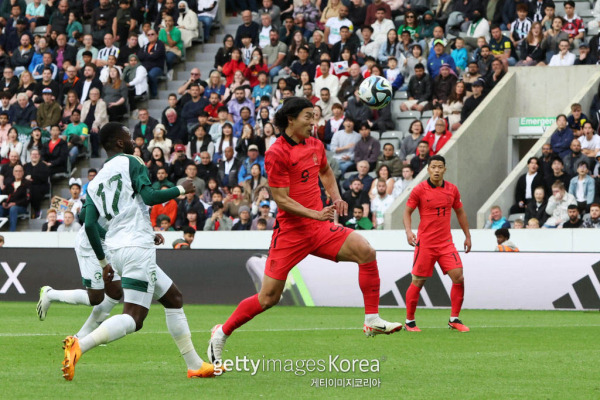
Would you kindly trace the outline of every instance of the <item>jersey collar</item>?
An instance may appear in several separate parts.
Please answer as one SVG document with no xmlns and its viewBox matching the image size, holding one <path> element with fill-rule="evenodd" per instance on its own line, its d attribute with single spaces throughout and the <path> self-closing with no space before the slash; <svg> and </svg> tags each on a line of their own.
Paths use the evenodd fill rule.
<svg viewBox="0 0 600 400">
<path fill-rule="evenodd" d="M 427 180 L 427 182 L 431 188 L 436 189 L 437 187 L 438 186 L 434 185 L 430 179 L 429 177 Z M 441 186 L 439 187 L 444 188 L 445 186 L 445 182 L 443 179 Z"/>
<path fill-rule="evenodd" d="M 284 132 L 281 136 L 283 136 L 283 137 L 291 146 L 295 146 L 299 144 L 305 144 L 305 140 L 302 140 L 302 141 L 298 143 L 296 142 L 289 136 Z"/>
</svg>

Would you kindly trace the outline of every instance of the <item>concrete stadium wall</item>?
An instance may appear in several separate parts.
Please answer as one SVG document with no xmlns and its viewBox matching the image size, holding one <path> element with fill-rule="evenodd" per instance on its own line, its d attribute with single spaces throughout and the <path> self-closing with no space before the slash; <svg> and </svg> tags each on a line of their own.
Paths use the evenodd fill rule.
<svg viewBox="0 0 600 400">
<path fill-rule="evenodd" d="M 595 88 L 600 76 L 596 66 L 578 66 L 574 67 L 533 68 L 527 67 L 510 68 L 504 78 L 486 98 L 478 108 L 453 136 L 440 153 L 446 158 L 448 167 L 446 179 L 458 186 L 471 226 L 482 227 L 477 219 L 478 211 L 504 181 L 510 168 L 508 153 L 508 143 L 511 139 L 508 133 L 508 119 L 512 117 L 533 117 L 553 115 L 563 112 L 576 98 L 580 101 L 583 96 L 578 93 L 588 93 L 591 87 Z M 427 172 L 422 170 L 413 183 L 394 203 L 385 216 L 385 229 L 403 229 L 402 218 L 406 202 L 413 187 L 427 178 Z M 413 229 L 418 226 L 419 219 L 417 211 L 413 216 Z M 453 214 L 452 227 L 459 228 L 458 224 Z"/>
<path fill-rule="evenodd" d="M 517 97 L 517 103 L 522 107 L 529 107 L 528 115 L 533 116 L 556 115 L 563 113 L 567 116 L 570 112 L 570 104 L 575 103 L 581 103 L 584 114 L 587 114 L 598 85 L 600 81 L 600 73 L 596 66 L 583 66 L 579 67 L 563 67 L 549 68 L 551 72 L 548 80 L 541 80 L 533 76 L 531 90 L 542 94 L 526 101 L 521 95 Z M 506 216 L 514 201 L 514 194 L 517 180 L 527 169 L 527 159 L 534 156 L 541 156 L 541 147 L 549 141 L 557 126 L 553 123 L 545 132 L 491 195 L 482 205 L 477 213 L 477 227 L 482 229 L 489 214 L 490 208 L 495 205 L 500 205 Z M 564 93 L 559 98 L 556 93 Z"/>
</svg>

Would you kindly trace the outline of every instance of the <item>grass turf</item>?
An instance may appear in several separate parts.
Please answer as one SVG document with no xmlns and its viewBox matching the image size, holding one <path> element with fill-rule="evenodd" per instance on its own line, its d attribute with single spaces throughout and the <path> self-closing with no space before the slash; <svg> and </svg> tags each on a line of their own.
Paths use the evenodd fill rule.
<svg viewBox="0 0 600 400">
<path fill-rule="evenodd" d="M 417 317 L 422 333 L 401 332 L 368 340 L 361 332 L 362 310 L 354 308 L 321 308 L 277 307 L 258 317 L 236 332 L 229 340 L 224 357 L 229 358 L 246 356 L 250 359 L 328 360 L 330 355 L 350 359 L 379 359 L 380 373 L 340 372 L 313 372 L 299 377 L 290 372 L 232 372 L 216 379 L 187 379 L 185 364 L 167 331 L 161 305 L 153 306 L 141 332 L 86 353 L 77 365 L 74 381 L 68 383 L 62 379 L 60 369 L 63 353 L 60 342 L 66 335 L 75 333 L 87 318 L 90 308 L 53 304 L 44 323 L 37 320 L 34 303 L 18 303 L 0 302 L 0 363 L 1 398 L 92 398 L 96 399 L 175 398 L 302 398 L 357 398 L 367 396 L 378 398 L 441 399 L 451 398 L 486 399 L 583 399 L 600 398 L 598 331 L 600 324 L 600 312 L 590 312 L 465 310 L 460 318 L 473 330 L 465 334 L 445 329 L 449 310 L 418 310 Z M 232 306 L 189 306 L 185 309 L 198 353 L 204 358 L 210 328 L 216 323 L 223 322 L 233 310 Z M 314 378 L 380 378 L 381 386 L 377 388 L 336 388 L 310 387 Z M 403 320 L 404 310 L 385 309 L 380 312 L 388 320 Z"/>
</svg>

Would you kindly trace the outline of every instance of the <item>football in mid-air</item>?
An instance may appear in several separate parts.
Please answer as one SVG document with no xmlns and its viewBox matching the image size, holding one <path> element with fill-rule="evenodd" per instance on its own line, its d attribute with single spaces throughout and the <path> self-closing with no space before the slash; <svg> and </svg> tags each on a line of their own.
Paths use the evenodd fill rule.
<svg viewBox="0 0 600 400">
<path fill-rule="evenodd" d="M 370 76 L 362 82 L 359 88 L 359 97 L 370 109 L 380 109 L 388 105 L 392 98 L 392 86 L 388 80 L 380 76 Z"/>
</svg>

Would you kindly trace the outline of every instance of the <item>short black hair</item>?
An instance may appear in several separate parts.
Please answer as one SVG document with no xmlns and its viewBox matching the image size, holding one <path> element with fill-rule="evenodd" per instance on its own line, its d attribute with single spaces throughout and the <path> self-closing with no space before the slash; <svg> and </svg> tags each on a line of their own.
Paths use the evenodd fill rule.
<svg viewBox="0 0 600 400">
<path fill-rule="evenodd" d="M 444 165 L 445 167 L 446 163 L 445 159 L 443 156 L 439 155 L 434 155 L 428 159 L 428 161 L 427 165 L 429 166 L 434 161 L 441 161 Z"/>
<path fill-rule="evenodd" d="M 196 231 L 193 227 L 189 226 L 184 226 L 182 230 L 184 234 L 188 234 L 195 235 Z"/>
<path fill-rule="evenodd" d="M 418 142 L 418 145 L 423 144 L 427 144 L 425 145 L 429 146 L 429 142 L 425 140 L 422 140 Z M 387 143 L 386 144 L 387 146 Z"/>
<path fill-rule="evenodd" d="M 539 165 L 539 160 L 538 158 L 534 156 L 535 157 L 530 157 L 527 162 L 528 165 L 532 160 L 535 160 L 538 165 Z"/>
<path fill-rule="evenodd" d="M 414 67 L 415 71 L 417 69 L 425 69 L 424 65 L 421 63 L 417 63 Z"/>
<path fill-rule="evenodd" d="M 89 169 L 88 170 L 88 174 L 91 173 L 96 173 L 97 175 L 97 171 L 98 172 L 96 168 L 91 168 Z"/>
<path fill-rule="evenodd" d="M 74 109 L 71 114 L 73 115 L 73 114 L 77 113 L 77 114 L 81 115 L 81 111 L 78 109 Z"/>
<path fill-rule="evenodd" d="M 495 235 L 496 237 L 501 236 L 507 238 L 505 239 L 510 239 L 510 234 L 508 229 L 506 228 L 500 228 L 495 231 Z"/>
<path fill-rule="evenodd" d="M 370 130 L 371 128 L 367 122 L 364 122 L 360 123 L 359 129 L 361 129 L 365 128 Z"/>
<path fill-rule="evenodd" d="M 99 134 L 101 146 L 106 150 L 112 149 L 116 145 L 116 140 L 120 138 L 119 136 L 123 134 L 128 134 L 126 135 L 131 136 L 128 128 L 121 123 L 115 122 L 109 122 L 101 128 Z"/>
<path fill-rule="evenodd" d="M 575 8 L 575 2 L 572 0 L 567 0 L 566 2 L 565 0 L 564 6 L 570 5 L 571 7 Z"/>
<path fill-rule="evenodd" d="M 574 209 L 578 210 L 578 206 L 574 204 L 572 204 L 568 206 L 568 210 L 570 210 Z"/>
<path fill-rule="evenodd" d="M 365 29 L 370 30 L 371 34 L 372 33 L 374 32 L 374 28 L 373 30 L 372 26 L 368 25 L 363 25 L 361 29 L 361 31 Z"/>
<path fill-rule="evenodd" d="M 284 132 L 288 126 L 289 123 L 288 118 L 297 118 L 300 113 L 303 110 L 307 108 L 313 108 L 312 102 L 305 98 L 301 97 L 297 97 L 293 96 L 284 100 L 283 104 L 279 110 L 275 115 L 274 119 L 275 121 L 275 125 L 279 128 L 280 132 Z"/>
</svg>

